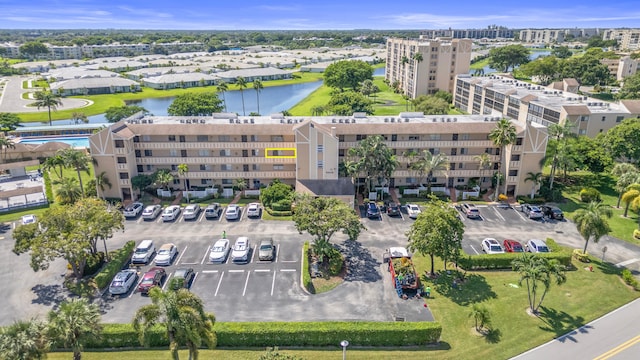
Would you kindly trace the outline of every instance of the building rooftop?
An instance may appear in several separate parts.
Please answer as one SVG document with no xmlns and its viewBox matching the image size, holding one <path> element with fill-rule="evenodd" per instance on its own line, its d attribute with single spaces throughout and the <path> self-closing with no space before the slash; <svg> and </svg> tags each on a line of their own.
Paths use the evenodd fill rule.
<svg viewBox="0 0 640 360">
<path fill-rule="evenodd" d="M 65 80 L 57 82 L 51 83 L 50 86 L 51 89 L 57 89 L 62 88 L 67 89 L 90 88 L 103 88 L 113 86 L 124 86 L 139 85 L 137 82 L 127 79 L 119 77 L 112 77 L 108 78 L 82 78 Z"/>
</svg>

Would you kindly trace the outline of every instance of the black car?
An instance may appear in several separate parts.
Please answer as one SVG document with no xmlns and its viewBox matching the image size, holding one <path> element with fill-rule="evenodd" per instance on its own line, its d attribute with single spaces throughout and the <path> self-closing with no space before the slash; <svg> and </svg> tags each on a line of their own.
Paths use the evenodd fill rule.
<svg viewBox="0 0 640 360">
<path fill-rule="evenodd" d="M 176 270 L 174 274 L 173 282 L 171 284 L 172 290 L 177 290 L 180 288 L 184 288 L 189 289 L 195 275 L 193 268 L 181 268 Z"/>
<path fill-rule="evenodd" d="M 540 208 L 544 215 L 545 216 L 551 219 L 559 220 L 563 220 L 565 218 L 561 209 L 555 206 L 545 205 L 541 205 Z"/>
<path fill-rule="evenodd" d="M 368 204 L 367 209 L 367 217 L 370 218 L 376 218 L 380 216 L 380 211 L 376 202 L 372 201 L 371 200 Z"/>
<path fill-rule="evenodd" d="M 398 204 L 394 202 L 391 202 L 387 204 L 386 209 L 387 215 L 392 216 L 399 216 L 400 214 L 400 208 Z"/>
</svg>

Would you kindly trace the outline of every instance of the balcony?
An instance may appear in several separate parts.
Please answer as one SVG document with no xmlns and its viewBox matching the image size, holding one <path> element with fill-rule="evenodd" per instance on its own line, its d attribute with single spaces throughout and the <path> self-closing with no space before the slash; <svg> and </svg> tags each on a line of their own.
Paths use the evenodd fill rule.
<svg viewBox="0 0 640 360">
<path fill-rule="evenodd" d="M 517 176 L 508 176 L 507 179 L 507 183 L 511 184 L 515 184 L 519 182 L 519 177 Z"/>
<path fill-rule="evenodd" d="M 136 158 L 136 165 L 169 165 L 183 163 L 189 165 L 211 164 L 215 165 L 224 164 L 296 164 L 296 158 L 266 158 L 263 156 L 235 157 L 196 157 L 192 156 L 186 157 L 177 157 L 144 157 Z"/>
<path fill-rule="evenodd" d="M 116 165 L 116 166 L 118 170 L 128 170 L 128 167 L 126 163 L 119 163 L 117 164 Z"/>
<path fill-rule="evenodd" d="M 245 179 L 249 178 L 256 179 L 295 179 L 296 175 L 296 171 L 219 171 L 213 171 L 209 172 L 201 171 L 191 171 L 186 174 L 186 178 L 191 179 L 237 179 L 241 178 Z"/>
<path fill-rule="evenodd" d="M 130 180 L 128 179 L 119 179 L 119 185 L 124 186 L 129 186 L 130 184 Z"/>
<path fill-rule="evenodd" d="M 115 154 L 122 155 L 124 155 L 128 153 L 127 149 L 125 148 L 114 148 L 114 150 Z"/>
<path fill-rule="evenodd" d="M 493 148 L 495 146 L 491 140 L 465 140 L 451 141 L 453 140 L 445 141 L 441 140 L 431 141 L 415 141 L 385 141 L 385 143 L 388 147 L 398 149 L 417 149 L 440 148 Z M 339 149 L 347 149 L 356 147 L 360 144 L 357 142 L 339 142 Z M 389 125 L 392 126 L 393 122 Z"/>
<path fill-rule="evenodd" d="M 509 167 L 510 169 L 519 168 L 521 163 L 520 161 L 510 161 L 509 163 Z"/>
<path fill-rule="evenodd" d="M 277 148 L 296 148 L 295 142 L 226 142 L 170 142 L 142 142 L 134 143 L 134 149 L 140 150 L 151 149 L 179 149 L 183 150 L 192 149 L 254 149 Z"/>
<path fill-rule="evenodd" d="M 479 155 L 449 155 L 445 154 L 449 162 L 453 162 L 458 163 L 462 162 L 469 163 L 478 163 L 478 161 L 475 157 Z M 405 164 L 411 161 L 415 161 L 419 159 L 419 155 L 414 160 L 408 157 L 402 156 L 396 156 L 397 161 L 401 164 Z M 490 155 L 490 161 L 493 163 L 500 161 L 500 156 L 496 155 Z"/>
</svg>

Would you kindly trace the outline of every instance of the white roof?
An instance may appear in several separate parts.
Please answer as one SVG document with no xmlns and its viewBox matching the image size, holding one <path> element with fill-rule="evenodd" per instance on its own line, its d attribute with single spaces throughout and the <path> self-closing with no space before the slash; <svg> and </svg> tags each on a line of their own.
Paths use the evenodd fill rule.
<svg viewBox="0 0 640 360">
<path fill-rule="evenodd" d="M 408 257 L 409 257 L 409 254 L 406 248 L 402 247 L 391 247 L 390 246 L 389 251 L 391 258 Z"/>
</svg>

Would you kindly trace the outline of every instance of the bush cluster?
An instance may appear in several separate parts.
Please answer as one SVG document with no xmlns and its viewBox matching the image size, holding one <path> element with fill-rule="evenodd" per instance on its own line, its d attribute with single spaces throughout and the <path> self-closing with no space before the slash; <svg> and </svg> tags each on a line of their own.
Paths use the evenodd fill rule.
<svg viewBox="0 0 640 360">
<path fill-rule="evenodd" d="M 55 200 L 53 190 L 52 183 L 50 177 L 50 175 L 48 171 L 44 171 L 42 174 L 45 185 L 45 194 L 49 203 L 54 203 Z"/>
<path fill-rule="evenodd" d="M 99 252 L 95 254 L 91 254 L 87 256 L 86 263 L 83 271 L 83 275 L 86 276 L 94 275 L 101 267 L 103 265 L 105 258 L 104 252 Z"/>
<path fill-rule="evenodd" d="M 458 264 L 460 267 L 466 270 L 481 270 L 488 269 L 492 270 L 499 269 L 512 269 L 512 261 L 522 256 L 518 253 L 507 253 L 503 254 L 490 254 L 469 256 L 465 256 L 459 259 Z M 561 264 L 567 266 L 571 266 L 571 253 L 563 251 L 558 252 L 535 254 L 550 259 L 556 259 Z"/>
<path fill-rule="evenodd" d="M 594 188 L 589 187 L 587 188 L 582 188 L 579 194 L 582 202 L 586 202 L 587 203 L 594 201 L 598 202 L 601 201 L 601 195 L 599 191 L 598 190 Z"/>
<path fill-rule="evenodd" d="M 290 216 L 294 213 L 291 211 L 281 211 L 270 209 L 272 208 L 265 207 L 266 212 L 273 216 Z"/>
<path fill-rule="evenodd" d="M 308 291 L 312 293 L 313 286 L 311 281 L 311 277 L 309 269 L 309 250 L 310 244 L 306 240 L 303 246 L 302 266 L 303 272 L 302 277 L 303 287 Z"/>
<path fill-rule="evenodd" d="M 636 229 L 634 229 L 633 236 L 636 239 L 640 239 L 640 230 Z"/>
<path fill-rule="evenodd" d="M 633 276 L 632 272 L 628 269 L 624 269 L 621 273 L 622 278 L 627 285 L 631 286 L 636 290 L 640 290 L 640 285 L 637 279 Z"/>
<path fill-rule="evenodd" d="M 537 196 L 532 199 L 528 196 L 522 195 L 517 195 L 517 200 L 519 204 L 522 204 L 526 203 L 534 205 L 540 205 L 546 203 L 546 198 Z"/>
<path fill-rule="evenodd" d="M 128 241 L 123 247 L 113 252 L 109 263 L 95 276 L 95 280 L 96 286 L 100 289 L 104 289 L 111 281 L 116 274 L 128 263 L 135 248 L 135 241 Z"/>
</svg>

